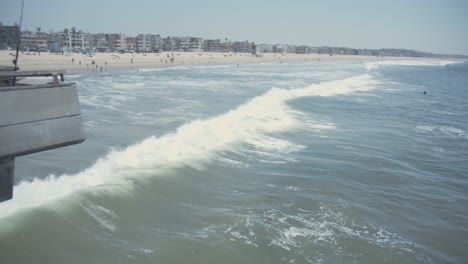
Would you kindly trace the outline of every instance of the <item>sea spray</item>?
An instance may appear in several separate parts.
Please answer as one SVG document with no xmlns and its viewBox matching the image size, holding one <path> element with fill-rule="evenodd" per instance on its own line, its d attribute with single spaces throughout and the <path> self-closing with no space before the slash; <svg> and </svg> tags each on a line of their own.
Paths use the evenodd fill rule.
<svg viewBox="0 0 468 264">
<path fill-rule="evenodd" d="M 245 104 L 222 115 L 208 119 L 193 121 L 178 128 L 176 132 L 158 138 L 152 136 L 137 144 L 128 147 L 122 150 L 113 150 L 104 157 L 99 159 L 89 168 L 75 175 L 63 175 L 59 176 L 51 175 L 45 179 L 37 179 L 21 182 L 14 187 L 15 194 L 13 199 L 0 205 L 0 217 L 6 217 L 20 210 L 43 205 L 55 200 L 77 192 L 103 189 L 121 191 L 132 188 L 134 177 L 146 177 L 161 174 L 157 171 L 187 165 L 195 167 L 211 160 L 217 151 L 235 148 L 236 143 L 246 142 L 263 149 L 282 149 L 286 152 L 302 147 L 290 147 L 294 144 L 284 140 L 276 140 L 268 137 L 268 133 L 286 131 L 302 126 L 298 118 L 302 113 L 292 109 L 287 105 L 287 101 L 306 96 L 332 96 L 373 89 L 377 82 L 368 74 L 358 76 L 341 80 L 312 85 L 306 88 L 289 90 L 273 88 L 263 95 L 254 98 Z"/>
</svg>

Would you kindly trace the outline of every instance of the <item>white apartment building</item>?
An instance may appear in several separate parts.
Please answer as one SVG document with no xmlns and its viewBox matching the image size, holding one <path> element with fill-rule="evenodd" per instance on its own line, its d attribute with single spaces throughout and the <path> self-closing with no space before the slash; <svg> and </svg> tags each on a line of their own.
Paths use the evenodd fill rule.
<svg viewBox="0 0 468 264">
<path fill-rule="evenodd" d="M 139 34 L 137 37 L 136 46 L 137 50 L 141 52 L 147 52 L 152 50 L 152 35 L 150 34 Z"/>
<path fill-rule="evenodd" d="M 89 48 L 89 43 L 88 34 L 86 34 L 81 31 L 69 30 L 65 30 L 62 34 L 63 47 L 70 48 L 80 48 L 82 49 Z"/>
</svg>

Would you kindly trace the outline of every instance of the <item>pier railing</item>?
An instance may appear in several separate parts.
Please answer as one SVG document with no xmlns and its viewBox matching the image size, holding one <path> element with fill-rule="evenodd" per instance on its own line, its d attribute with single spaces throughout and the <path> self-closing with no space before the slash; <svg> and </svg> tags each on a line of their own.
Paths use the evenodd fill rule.
<svg viewBox="0 0 468 264">
<path fill-rule="evenodd" d="M 58 70 L 36 71 L 5 71 L 0 70 L 0 79 L 4 82 L 2 86 L 8 86 L 13 85 L 15 81 L 12 81 L 17 78 L 32 77 L 47 77 L 51 76 L 53 79 L 53 85 L 55 86 L 59 86 L 60 82 L 64 81 L 64 76 L 65 70 Z M 60 77 L 60 81 L 59 80 Z"/>
</svg>

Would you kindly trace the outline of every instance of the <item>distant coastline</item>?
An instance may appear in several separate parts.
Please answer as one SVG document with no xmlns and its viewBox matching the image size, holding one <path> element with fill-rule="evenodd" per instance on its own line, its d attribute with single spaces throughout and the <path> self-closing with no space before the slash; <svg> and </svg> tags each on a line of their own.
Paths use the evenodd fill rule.
<svg viewBox="0 0 468 264">
<path fill-rule="evenodd" d="M 315 58 L 322 58 L 328 56 L 358 56 L 378 58 L 387 57 L 402 58 L 400 57 L 415 58 L 452 59 L 457 60 L 468 59 L 468 55 L 446 54 L 440 54 L 401 48 L 353 48 L 338 46 L 313 46 L 305 44 L 295 45 L 284 43 L 261 43 L 247 40 L 243 41 L 228 39 L 196 37 L 192 36 L 163 36 L 159 34 L 138 34 L 134 36 L 128 36 L 124 33 L 89 33 L 74 27 L 60 31 L 45 31 L 39 26 L 34 31 L 21 29 L 18 24 L 12 25 L 5 25 L 0 22 L 0 50 L 15 50 L 19 43 L 20 50 L 33 53 L 38 52 L 72 53 L 80 52 L 89 54 L 98 53 L 115 53 L 158 54 L 162 52 L 177 53 L 205 53 L 240 54 L 249 54 L 256 56 L 276 57 L 281 56 L 289 57 L 300 56 Z"/>
</svg>

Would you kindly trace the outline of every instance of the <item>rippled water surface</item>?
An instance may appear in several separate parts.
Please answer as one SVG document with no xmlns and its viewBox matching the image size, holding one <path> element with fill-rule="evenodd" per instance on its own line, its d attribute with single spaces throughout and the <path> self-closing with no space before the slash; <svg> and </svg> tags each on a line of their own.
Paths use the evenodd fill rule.
<svg viewBox="0 0 468 264">
<path fill-rule="evenodd" d="M 468 103 L 468 64 L 443 61 L 392 61 L 365 63 L 349 61 L 284 64 L 197 66 L 68 76 L 78 87 L 87 140 L 83 144 L 20 158 L 16 162 L 16 186 L 13 200 L 0 204 L 0 263 L 466 263 L 468 259 Z"/>
</svg>

